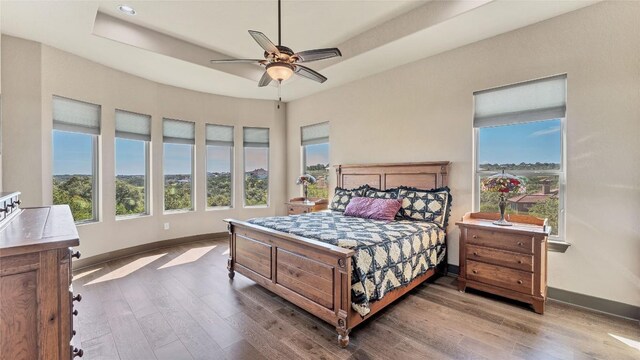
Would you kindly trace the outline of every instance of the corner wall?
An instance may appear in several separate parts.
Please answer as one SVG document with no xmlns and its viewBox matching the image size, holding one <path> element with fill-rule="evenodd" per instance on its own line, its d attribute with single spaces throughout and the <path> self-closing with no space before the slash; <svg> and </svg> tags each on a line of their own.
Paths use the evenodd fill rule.
<svg viewBox="0 0 640 360">
<path fill-rule="evenodd" d="M 301 171 L 300 126 L 326 121 L 330 121 L 330 164 L 405 162 L 440 160 L 452 161 L 450 180 L 454 200 L 449 231 L 449 263 L 457 265 L 459 232 L 454 223 L 473 208 L 473 91 L 563 73 L 568 74 L 567 147 L 566 240 L 573 244 L 566 253 L 549 253 L 549 286 L 583 294 L 640 306 L 640 229 L 638 225 L 640 218 L 640 41 L 640 2 L 604 2 L 536 24 L 431 57 L 289 103 L 287 109 L 287 134 L 288 172 L 295 175 Z M 288 177 L 288 196 L 298 195 L 301 189 Z"/>
<path fill-rule="evenodd" d="M 78 226 L 81 242 L 79 249 L 85 257 L 161 240 L 226 231 L 225 218 L 244 219 L 285 213 L 285 108 L 277 109 L 274 101 L 243 99 L 207 94 L 160 84 L 118 71 L 45 45 L 9 36 L 2 36 L 2 59 L 4 142 L 4 182 L 6 190 L 20 190 L 23 194 L 23 206 L 36 206 L 52 204 L 52 95 L 58 95 L 102 105 L 102 126 L 99 144 L 100 198 L 100 222 Z M 205 122 L 235 126 L 235 152 L 234 173 L 235 179 L 243 179 L 242 126 L 270 127 L 270 206 L 266 208 L 242 208 L 242 181 L 234 183 L 234 208 L 227 210 L 205 210 L 206 175 Z M 151 171 L 151 215 L 123 220 L 115 220 L 115 209 L 114 118 L 115 108 L 152 115 Z M 162 117 L 168 117 L 196 122 L 195 182 L 195 212 L 163 214 Z M 162 230 L 165 222 L 170 222 L 170 230 Z"/>
</svg>

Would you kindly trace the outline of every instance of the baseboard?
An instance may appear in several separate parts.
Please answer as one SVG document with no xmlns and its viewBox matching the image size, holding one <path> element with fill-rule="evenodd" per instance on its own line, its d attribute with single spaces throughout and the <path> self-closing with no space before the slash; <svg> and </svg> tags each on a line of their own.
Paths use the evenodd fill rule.
<svg viewBox="0 0 640 360">
<path fill-rule="evenodd" d="M 79 269 L 103 263 L 109 261 L 134 255 L 147 252 L 158 249 L 165 248 L 187 243 L 206 240 L 219 239 L 228 237 L 228 232 L 223 232 L 221 233 L 213 233 L 190 236 L 159 241 L 135 246 L 117 250 L 101 254 L 86 258 L 83 258 L 73 261 L 73 270 Z"/>
<path fill-rule="evenodd" d="M 548 298 L 565 303 L 612 315 L 640 321 L 640 307 L 610 300 L 591 296 L 551 287 L 547 287 L 547 294 Z M 448 264 L 448 273 L 457 276 L 459 273 L 459 266 Z"/>
</svg>

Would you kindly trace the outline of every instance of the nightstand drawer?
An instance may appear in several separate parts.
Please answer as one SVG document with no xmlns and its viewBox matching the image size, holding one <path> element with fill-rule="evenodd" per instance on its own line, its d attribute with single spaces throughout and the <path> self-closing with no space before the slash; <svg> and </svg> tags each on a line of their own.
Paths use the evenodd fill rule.
<svg viewBox="0 0 640 360">
<path fill-rule="evenodd" d="M 466 248 L 466 258 L 470 260 L 479 261 L 526 271 L 533 272 L 533 256 L 524 254 L 490 248 L 473 245 L 468 245 Z"/>
<path fill-rule="evenodd" d="M 486 230 L 470 228 L 467 231 L 467 242 L 470 244 L 475 244 L 479 245 L 524 253 L 533 254 L 533 246 L 534 244 L 533 237 L 525 235 L 513 234 L 507 232 Z"/>
<path fill-rule="evenodd" d="M 288 214 L 291 215 L 295 215 L 307 213 L 310 211 L 310 207 L 306 206 L 302 206 L 288 205 Z"/>
<path fill-rule="evenodd" d="M 533 273 L 473 261 L 467 259 L 466 266 L 466 278 L 472 280 L 520 292 L 526 294 L 533 294 Z"/>
</svg>

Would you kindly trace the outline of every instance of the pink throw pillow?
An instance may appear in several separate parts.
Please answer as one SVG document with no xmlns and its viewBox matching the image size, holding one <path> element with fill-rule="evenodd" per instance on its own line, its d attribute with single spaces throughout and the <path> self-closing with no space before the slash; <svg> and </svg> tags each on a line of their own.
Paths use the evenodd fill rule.
<svg viewBox="0 0 640 360">
<path fill-rule="evenodd" d="M 390 221 L 394 219 L 402 204 L 401 200 L 395 199 L 382 199 L 363 197 L 353 197 L 347 206 L 344 212 L 344 216 L 351 216 L 372 219 Z"/>
</svg>

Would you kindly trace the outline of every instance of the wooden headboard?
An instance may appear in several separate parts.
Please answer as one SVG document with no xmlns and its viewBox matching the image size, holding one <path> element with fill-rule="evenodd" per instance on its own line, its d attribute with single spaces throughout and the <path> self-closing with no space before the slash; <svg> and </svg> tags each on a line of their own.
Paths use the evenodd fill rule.
<svg viewBox="0 0 640 360">
<path fill-rule="evenodd" d="M 429 189 L 436 188 L 448 185 L 448 177 L 449 161 L 439 161 L 437 162 L 403 163 L 379 164 L 345 165 L 336 165 L 337 185 L 340 187 L 349 189 L 358 187 L 366 184 L 383 190 L 400 186 L 401 185 L 423 189 Z"/>
</svg>

